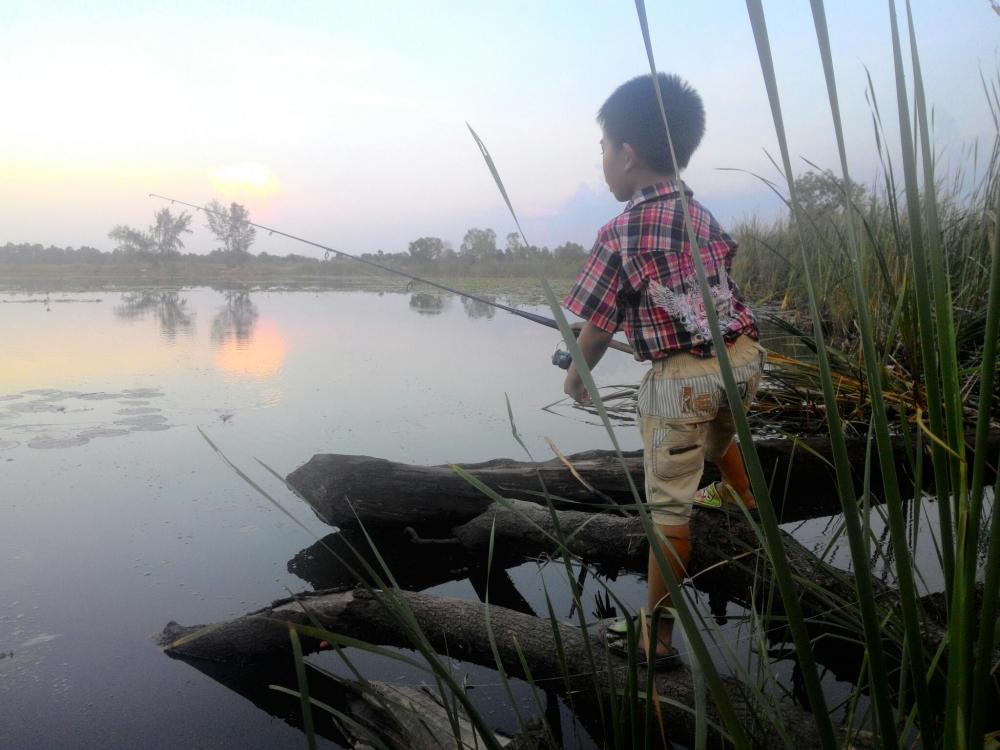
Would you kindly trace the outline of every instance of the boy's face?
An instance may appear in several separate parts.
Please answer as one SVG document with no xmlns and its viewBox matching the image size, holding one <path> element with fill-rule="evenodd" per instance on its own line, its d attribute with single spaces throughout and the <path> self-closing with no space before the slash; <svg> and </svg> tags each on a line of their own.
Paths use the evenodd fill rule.
<svg viewBox="0 0 1000 750">
<path fill-rule="evenodd" d="M 600 141 L 603 158 L 602 162 L 605 179 L 611 191 L 617 200 L 625 202 L 631 198 L 636 188 L 630 173 L 634 165 L 634 151 L 628 144 L 616 145 L 606 132 L 602 132 L 602 137 Z"/>
</svg>

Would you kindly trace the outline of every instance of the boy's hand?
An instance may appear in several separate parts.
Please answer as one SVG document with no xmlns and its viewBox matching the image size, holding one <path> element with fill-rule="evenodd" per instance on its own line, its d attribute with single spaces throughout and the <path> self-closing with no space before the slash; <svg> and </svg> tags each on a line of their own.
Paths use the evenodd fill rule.
<svg viewBox="0 0 1000 750">
<path fill-rule="evenodd" d="M 600 361 L 612 340 L 613 332 L 607 332 L 588 322 L 581 324 L 574 324 L 573 330 L 579 332 L 577 341 L 589 368 L 593 368 Z M 575 362 L 569 366 L 564 383 L 564 392 L 579 403 L 589 403 L 591 399 L 577 371 Z"/>
<path fill-rule="evenodd" d="M 585 385 L 576 370 L 575 366 L 571 365 L 567 373 L 564 383 L 564 392 L 578 403 L 584 404 L 590 402 L 590 397 Z"/>
</svg>

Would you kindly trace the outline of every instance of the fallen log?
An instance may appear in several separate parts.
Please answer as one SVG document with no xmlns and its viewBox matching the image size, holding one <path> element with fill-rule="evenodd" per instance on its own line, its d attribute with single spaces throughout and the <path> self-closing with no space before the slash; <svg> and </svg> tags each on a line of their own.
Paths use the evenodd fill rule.
<svg viewBox="0 0 1000 750">
<path fill-rule="evenodd" d="M 493 506 L 472 520 L 448 531 L 444 538 L 427 539 L 401 533 L 383 535 L 376 542 L 400 587 L 412 590 L 468 576 L 481 599 L 485 599 L 488 575 L 491 602 L 524 612 L 532 612 L 502 569 L 519 565 L 527 559 L 561 554 L 557 536 L 571 554 L 613 578 L 621 569 L 642 575 L 646 569 L 648 546 L 639 518 L 614 514 L 550 510 L 529 502 L 509 500 L 509 507 Z M 768 590 L 770 567 L 755 531 L 739 513 L 695 509 L 691 522 L 692 536 L 696 541 L 687 571 L 689 582 L 708 595 L 711 610 L 723 616 L 729 600 L 748 610 L 755 607 L 751 592 Z M 855 680 L 861 653 L 844 645 L 843 638 L 857 638 L 856 588 L 851 574 L 821 560 L 789 534 L 782 531 L 783 546 L 795 578 L 798 599 L 814 636 L 837 635 L 839 646 L 820 660 L 841 679 Z M 291 560 L 288 568 L 318 587 L 347 592 L 359 580 L 330 557 L 326 542 L 309 547 Z M 932 652 L 944 639 L 943 620 L 929 596 L 923 632 Z M 888 628 L 892 627 L 895 591 L 876 579 L 873 583 Z M 334 550 L 348 548 L 375 558 L 350 531 L 344 537 L 355 542 L 329 540 Z M 492 567 L 487 571 L 487 559 L 491 536 L 493 543 Z M 415 565 L 424 550 L 429 553 L 424 565 Z M 783 611 L 779 600 L 774 602 L 775 615 Z M 366 576 L 362 579 L 371 586 L 378 582 Z"/>
<path fill-rule="evenodd" d="M 433 692 L 421 686 L 406 686 L 375 680 L 360 681 L 341 678 L 331 673 L 307 668 L 310 697 L 314 703 L 313 726 L 316 735 L 330 740 L 340 746 L 356 748 L 386 747 L 419 750 L 470 750 L 484 746 L 482 734 L 473 727 L 461 706 L 453 706 L 463 742 L 457 742 L 447 712 Z M 187 661 L 191 666 L 220 684 L 245 698 L 270 715 L 298 729 L 304 730 L 300 697 L 294 695 L 299 689 L 294 663 L 288 658 L 256 663 L 252 671 L 237 665 L 201 660 Z M 512 738 L 494 735 L 497 744 L 509 750 L 527 747 L 541 747 L 542 732 Z M 328 706 L 351 720 L 345 722 L 315 703 Z"/>
<path fill-rule="evenodd" d="M 159 641 L 169 655 L 187 660 L 200 659 L 250 665 L 289 651 L 287 622 L 306 625 L 313 620 L 337 634 L 381 645 L 412 648 L 410 632 L 371 591 L 359 590 L 344 593 L 304 595 L 276 602 L 271 606 L 227 622 L 187 628 L 171 622 L 164 630 Z M 578 714 L 596 720 L 600 712 L 598 705 L 610 691 L 623 691 L 627 678 L 626 661 L 608 653 L 595 635 L 564 624 L 557 625 L 560 641 L 557 647 L 552 622 L 490 605 L 489 615 L 501 666 L 509 675 L 526 678 L 520 656 L 524 656 L 536 681 L 544 681 L 572 698 Z M 390 593 L 393 601 L 406 607 L 433 649 L 438 653 L 496 669 L 497 665 L 486 627 L 486 605 L 455 599 L 398 591 Z M 654 677 L 664 716 L 672 740 L 691 743 L 695 736 L 695 718 L 688 708 L 695 705 L 695 690 L 690 672 L 684 667 Z M 727 676 L 723 680 L 737 713 L 757 747 L 775 747 L 784 742 L 773 722 L 763 721 L 747 700 L 746 686 Z M 775 706 L 783 730 L 799 747 L 817 747 L 818 740 L 812 716 L 796 706 L 781 702 Z M 729 745 L 716 729 L 722 721 L 709 700 L 708 714 L 710 744 L 715 748 Z M 559 659 L 560 650 L 571 669 L 564 675 Z M 316 640 L 303 639 L 304 649 L 318 649 Z"/>
<path fill-rule="evenodd" d="M 645 573 L 649 545 L 638 517 L 565 511 L 552 512 L 533 503 L 511 500 L 508 507 L 495 506 L 451 532 L 467 550 L 485 552 L 492 536 L 495 562 L 502 565 L 511 565 L 530 556 L 561 554 L 556 538 L 561 538 L 566 549 L 586 562 L 612 572 L 622 569 Z M 723 512 L 695 508 L 690 522 L 693 548 L 686 575 L 700 588 L 752 609 L 751 590 L 766 591 L 770 584 L 770 567 L 756 531 L 738 511 Z M 856 585 L 851 574 L 820 559 L 785 531 L 781 531 L 782 545 L 794 577 L 798 601 L 815 632 L 857 633 Z M 928 617 L 924 617 L 924 634 L 932 653 L 946 636 L 928 600 Z M 887 614 L 892 610 L 895 590 L 876 579 L 873 584 L 880 608 Z M 707 571 L 712 577 L 710 581 L 699 580 Z M 781 612 L 780 601 L 776 601 L 777 612 Z"/>
<path fill-rule="evenodd" d="M 286 477 L 288 482 L 325 522 L 345 529 L 363 525 L 369 529 L 413 527 L 418 530 L 450 528 L 471 520 L 490 506 L 490 499 L 455 473 L 450 466 L 417 466 L 364 456 L 319 453 Z M 632 496 L 621 465 L 611 451 L 589 451 L 568 456 L 577 476 L 558 457 L 538 464 L 505 459 L 462 465 L 465 470 L 503 496 L 542 504 L 540 477 L 548 493 L 557 498 L 556 507 L 571 507 L 573 503 L 599 504 L 632 503 Z M 785 522 L 840 512 L 828 437 L 808 437 L 796 443 L 779 438 L 754 442 L 765 472 L 775 488 L 771 493 L 780 519 Z M 850 463 L 857 468 L 855 493 L 860 493 L 867 446 L 863 439 L 848 442 Z M 641 494 L 644 486 L 641 452 L 625 453 L 626 467 Z M 909 464 L 901 441 L 897 441 L 895 459 L 904 497 L 914 488 L 907 484 Z M 871 487 L 876 498 L 882 489 L 877 460 L 872 465 Z M 707 464 L 704 483 L 718 478 L 714 465 Z M 991 434 L 990 456 L 1000 444 L 1000 433 Z M 932 476 L 928 461 L 924 476 Z"/>
</svg>

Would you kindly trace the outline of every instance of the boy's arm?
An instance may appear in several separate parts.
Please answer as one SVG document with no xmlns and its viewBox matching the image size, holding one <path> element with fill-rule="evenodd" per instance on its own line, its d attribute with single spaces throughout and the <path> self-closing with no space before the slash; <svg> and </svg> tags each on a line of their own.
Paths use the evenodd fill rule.
<svg viewBox="0 0 1000 750">
<path fill-rule="evenodd" d="M 588 367 L 592 369 L 600 361 L 607 349 L 614 334 L 600 328 L 589 322 L 585 322 L 580 332 L 577 341 Z M 564 383 L 564 392 L 578 402 L 583 403 L 590 400 L 585 386 L 577 370 L 575 362 L 570 364 Z"/>
</svg>

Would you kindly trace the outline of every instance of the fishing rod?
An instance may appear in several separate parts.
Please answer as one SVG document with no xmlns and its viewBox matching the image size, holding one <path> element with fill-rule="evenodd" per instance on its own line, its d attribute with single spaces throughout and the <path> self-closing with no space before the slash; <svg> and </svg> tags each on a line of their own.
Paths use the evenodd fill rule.
<svg viewBox="0 0 1000 750">
<path fill-rule="evenodd" d="M 270 227 L 249 221 L 243 221 L 246 225 L 318 248 L 341 257 L 353 260 L 381 270 L 407 278 L 413 281 L 468 298 L 489 306 L 500 309 L 533 322 L 558 330 L 558 324 L 554 319 L 521 310 L 420 277 L 361 257 L 344 252 L 311 240 Z M 189 207 L 201 212 L 219 215 L 217 211 L 178 199 L 150 192 L 150 197 Z M 552 358 L 552 363 L 566 370 L 570 365 L 569 353 L 558 348 Z M 611 341 L 609 347 L 632 354 L 632 348 L 623 342 Z"/>
</svg>

